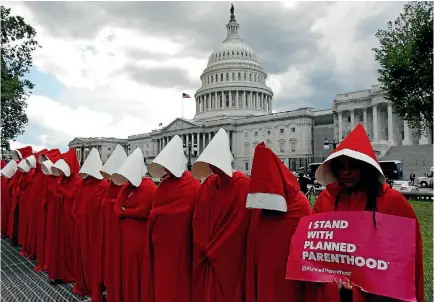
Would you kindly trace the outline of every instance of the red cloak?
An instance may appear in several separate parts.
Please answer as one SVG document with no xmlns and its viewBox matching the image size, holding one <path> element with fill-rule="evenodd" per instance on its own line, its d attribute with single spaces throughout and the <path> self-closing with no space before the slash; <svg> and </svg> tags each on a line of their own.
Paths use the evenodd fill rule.
<svg viewBox="0 0 434 302">
<path fill-rule="evenodd" d="M 288 202 L 288 210 L 286 213 L 274 211 L 254 209 L 252 214 L 249 227 L 247 246 L 247 254 L 246 259 L 247 263 L 246 290 L 246 301 L 252 302 L 283 301 L 300 301 L 303 291 L 301 282 L 294 281 L 285 279 L 286 271 L 286 266 L 289 253 L 290 243 L 299 221 L 303 217 L 311 214 L 312 209 L 303 192 L 299 191 Z"/>
<path fill-rule="evenodd" d="M 54 226 L 57 201 L 57 195 L 56 197 L 57 187 L 60 181 L 60 177 L 54 176 L 49 176 L 47 187 L 46 200 L 45 198 L 46 214 L 45 237 L 44 255 L 44 259 L 41 263 L 44 271 L 48 272 L 49 270 L 53 238 L 55 231 Z"/>
<path fill-rule="evenodd" d="M 19 222 L 18 233 L 18 242 L 21 247 L 20 254 L 27 257 L 28 256 L 27 245 L 28 218 L 29 214 L 29 208 L 33 202 L 32 189 L 34 184 L 33 180 L 35 172 L 35 168 L 31 168 L 31 170 L 23 175 L 21 183 L 18 201 L 19 205 L 19 213 L 18 218 Z"/>
<path fill-rule="evenodd" d="M 12 231 L 10 238 L 16 239 L 18 244 L 22 247 L 25 239 L 25 225 L 26 219 L 25 215 L 26 211 L 26 206 L 29 198 L 29 194 L 32 182 L 32 178 L 34 170 L 33 169 L 26 173 L 22 173 L 18 181 L 14 187 L 12 195 L 12 201 L 10 209 L 9 224 L 8 228 Z M 23 254 L 23 248 L 20 253 Z"/>
<path fill-rule="evenodd" d="M 43 269 L 46 265 L 45 261 L 46 259 L 47 225 L 51 226 L 50 225 L 52 218 L 47 223 L 47 209 L 48 199 L 53 198 L 53 192 L 58 182 L 58 177 L 53 175 L 45 175 L 42 179 L 40 190 L 41 190 L 39 205 L 37 205 L 38 217 L 36 231 L 36 256 L 37 264 L 35 267 L 35 271 L 39 271 Z M 42 153 L 46 157 L 53 163 L 57 161 L 60 156 L 60 151 L 57 149 L 53 149 Z M 49 230 L 53 230 L 50 227 Z"/>
<path fill-rule="evenodd" d="M 94 270 L 95 266 L 93 262 L 93 256 L 95 251 L 96 233 L 99 220 L 100 209 L 102 200 L 107 190 L 108 185 L 105 179 L 100 180 L 88 175 L 81 183 L 79 191 L 75 198 L 73 213 L 77 227 L 77 241 L 76 282 L 72 292 L 85 296 L 91 296 L 93 280 L 95 276 Z"/>
<path fill-rule="evenodd" d="M 148 230 L 148 219 L 156 189 L 154 182 L 149 178 L 143 178 L 142 182 L 137 188 L 129 183 L 125 184 L 119 194 L 114 210 L 118 218 L 118 223 L 119 233 L 117 245 L 115 252 L 115 269 L 112 274 L 114 279 L 107 290 L 107 297 L 108 301 L 140 301 L 143 255 L 145 247 Z"/>
<path fill-rule="evenodd" d="M 26 228 L 25 235 L 24 250 L 25 254 L 28 259 L 34 259 L 36 255 L 36 243 L 37 229 L 39 209 L 43 195 L 45 191 L 45 186 L 46 178 L 41 169 L 41 164 L 37 160 L 40 154 L 47 152 L 48 150 L 45 149 L 41 151 L 34 154 L 36 161 L 36 168 L 32 169 L 33 173 L 32 178 L 32 183 L 30 189 L 28 202 L 26 206 Z"/>
<path fill-rule="evenodd" d="M 118 232 L 118 222 L 113 208 L 116 202 L 122 187 L 117 185 L 110 181 L 108 185 L 108 189 L 102 201 L 100 212 L 100 216 L 96 239 L 97 246 L 94 255 L 95 273 L 96 275 L 92 289 L 92 301 L 102 301 L 102 294 L 104 290 L 104 287 L 109 287 L 108 282 L 110 278 L 108 277 L 112 274 L 113 260 L 113 252 L 115 245 Z"/>
<path fill-rule="evenodd" d="M 255 149 L 251 173 L 251 177 L 246 206 L 254 209 L 251 217 L 247 239 L 246 268 L 246 301 L 253 302 L 282 301 L 298 301 L 302 299 L 302 283 L 285 279 L 287 262 L 292 237 L 301 218 L 311 214 L 312 209 L 305 195 L 300 191 L 300 187 L 296 177 L 282 162 L 280 158 L 270 149 L 266 147 L 264 143 L 259 143 Z"/>
<path fill-rule="evenodd" d="M 11 242 L 12 247 L 18 245 L 18 205 L 17 207 L 18 199 L 18 195 L 20 188 L 21 179 L 24 173 L 19 170 L 17 170 L 15 174 L 11 179 L 10 184 L 10 200 L 8 212 L 3 215 L 7 217 L 7 235 Z"/>
<path fill-rule="evenodd" d="M 18 171 L 10 178 L 3 176 L 1 178 L 1 239 L 8 237 L 8 229 L 10 209 L 12 196 L 12 190 L 15 184 L 17 179 L 19 178 Z"/>
<path fill-rule="evenodd" d="M 48 275 L 51 280 L 61 280 L 66 283 L 70 283 L 75 281 L 76 255 L 77 252 L 76 247 L 77 240 L 76 233 L 76 224 L 72 214 L 72 209 L 76 193 L 80 185 L 81 180 L 77 174 L 79 170 L 79 165 L 74 148 L 70 150 L 60 156 L 60 159 L 64 159 L 70 168 L 71 174 L 69 177 L 61 176 L 55 191 L 53 201 L 53 232 L 50 250 L 48 270 Z"/>
<path fill-rule="evenodd" d="M 160 302 L 190 302 L 191 278 L 192 231 L 191 224 L 195 199 L 200 187 L 200 182 L 194 178 L 190 172 L 186 170 L 180 178 L 172 176 L 166 176 L 158 186 L 149 219 L 149 245 L 145 246 L 149 250 L 144 254 L 147 256 L 144 262 L 144 274 L 150 273 L 150 278 L 143 278 L 142 289 L 143 293 L 141 298 L 143 302 L 151 301 Z"/>
<path fill-rule="evenodd" d="M 192 222 L 193 231 L 192 302 L 235 302 L 244 301 L 245 275 L 245 256 L 246 238 L 250 214 L 250 210 L 246 209 L 246 200 L 249 184 L 249 177 L 238 171 L 233 173 L 232 178 L 215 174 L 208 177 L 201 185 L 196 202 L 196 207 Z"/>
<path fill-rule="evenodd" d="M 9 239 L 11 240 L 11 244 L 15 247 L 18 243 L 19 227 L 19 197 L 21 190 L 21 186 L 26 187 L 29 182 L 25 180 L 22 176 L 27 173 L 20 172 L 19 169 L 15 174 L 13 178 L 15 179 L 11 184 L 11 197 L 9 210 L 8 217 L 8 225 L 7 230 Z M 17 159 L 17 165 L 22 159 L 32 155 L 33 151 L 31 146 L 25 146 L 27 147 L 20 148 L 15 151 L 20 155 L 21 159 Z"/>
<path fill-rule="evenodd" d="M 401 193 L 393 189 L 388 185 L 384 185 L 382 194 L 377 199 L 377 212 L 387 214 L 416 219 L 417 224 L 416 233 L 415 285 L 416 291 L 416 298 L 419 302 L 424 301 L 424 280 L 423 257 L 423 250 L 421 233 L 419 223 L 416 215 L 413 209 L 409 203 Z M 339 292 L 336 284 L 332 283 L 325 284 L 319 283 L 306 283 L 306 301 L 309 302 L 329 302 L 339 301 Z M 321 213 L 334 211 L 336 197 L 342 188 L 336 182 L 327 186 L 327 189 L 320 194 L 315 204 L 314 213 Z M 352 194 L 350 198 L 342 194 L 339 200 L 337 211 L 365 211 L 367 197 L 362 191 L 355 194 Z M 392 299 L 362 292 L 359 288 L 353 286 L 353 302 L 375 302 L 398 301 Z"/>
</svg>

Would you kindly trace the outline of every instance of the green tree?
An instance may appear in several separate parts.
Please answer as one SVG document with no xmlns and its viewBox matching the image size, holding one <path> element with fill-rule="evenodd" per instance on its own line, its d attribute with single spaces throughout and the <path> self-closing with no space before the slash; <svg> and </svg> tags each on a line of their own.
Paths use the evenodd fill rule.
<svg viewBox="0 0 434 302">
<path fill-rule="evenodd" d="M 1 12 L 1 111 L 1 147 L 9 149 L 9 142 L 24 132 L 24 128 L 28 121 L 27 116 L 25 111 L 27 106 L 26 101 L 34 86 L 32 82 L 25 78 L 33 64 L 32 53 L 37 47 L 40 47 L 35 39 L 36 35 L 36 31 L 32 26 L 28 25 L 22 17 L 18 16 L 11 16 L 10 9 L 0 6 Z"/>
<path fill-rule="evenodd" d="M 379 40 L 380 48 L 374 48 L 375 58 L 381 66 L 378 71 L 380 75 L 378 79 L 387 92 L 386 98 L 394 103 L 398 115 L 405 120 L 411 128 L 420 129 L 420 133 L 426 133 L 428 129 L 432 129 L 433 125 L 433 9 L 433 2 L 422 2 L 416 1 L 405 4 L 404 10 L 394 22 L 389 22 L 386 30 L 378 30 L 376 36 Z"/>
</svg>

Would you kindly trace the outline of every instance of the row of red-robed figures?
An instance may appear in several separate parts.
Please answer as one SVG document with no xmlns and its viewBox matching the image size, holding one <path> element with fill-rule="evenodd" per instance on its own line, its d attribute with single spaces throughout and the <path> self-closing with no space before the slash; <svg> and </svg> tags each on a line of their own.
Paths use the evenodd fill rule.
<svg viewBox="0 0 434 302">
<path fill-rule="evenodd" d="M 221 128 L 193 166 L 192 172 L 185 171 L 186 162 L 181 138 L 175 136 L 146 169 L 141 150 L 137 148 L 128 158 L 120 145 L 102 167 L 99 156 L 89 156 L 80 169 L 74 149 L 62 154 L 57 150 L 45 150 L 34 153 L 27 147 L 18 150 L 20 168 L 12 175 L 2 166 L 2 197 L 2 238 L 10 237 L 12 244 L 19 244 L 23 255 L 38 260 L 36 270 L 45 270 L 51 280 L 62 282 L 75 282 L 74 292 L 83 295 L 92 296 L 92 300 L 101 301 L 105 289 L 107 301 L 203 302 L 354 301 L 391 301 L 387 298 L 369 294 L 348 285 L 315 283 L 285 280 L 285 274 L 291 239 L 301 218 L 312 214 L 312 210 L 295 177 L 272 151 L 261 144 L 256 146 L 250 178 L 241 172 L 232 170 L 232 157 L 226 132 Z M 349 197 L 341 193 L 344 182 L 335 181 L 327 184 L 327 190 L 318 197 L 313 213 L 339 210 L 368 210 L 365 191 L 359 191 Z M 387 185 L 381 185 L 381 191 L 376 198 L 375 211 L 417 219 L 411 207 L 402 195 Z M 424 300 L 422 242 L 418 226 L 416 237 L 416 269 L 415 287 L 418 301 Z M 355 164 L 350 152 L 335 158 L 340 159 L 338 167 L 352 167 L 354 175 L 366 173 L 363 164 Z M 358 150 L 350 136 L 341 145 L 346 150 Z M 164 177 L 158 187 L 144 174 L 148 171 L 154 177 Z M 327 171 L 339 180 L 339 171 Z M 325 164 L 321 171 L 332 170 Z M 38 160 L 32 165 L 31 155 Z M 379 171 L 366 169 L 372 174 Z M 23 159 L 29 168 L 24 167 Z"/>
</svg>

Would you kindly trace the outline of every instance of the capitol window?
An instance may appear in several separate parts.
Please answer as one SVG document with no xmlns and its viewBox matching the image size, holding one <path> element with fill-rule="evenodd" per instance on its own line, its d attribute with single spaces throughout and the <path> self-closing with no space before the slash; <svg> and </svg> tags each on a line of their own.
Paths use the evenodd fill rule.
<svg viewBox="0 0 434 302">
<path fill-rule="evenodd" d="M 268 129 L 267 134 L 270 135 L 271 133 L 270 129 L 269 131 Z"/>
<path fill-rule="evenodd" d="M 254 74 L 254 82 L 257 82 L 257 76 L 258 75 Z"/>
<path fill-rule="evenodd" d="M 295 127 L 292 127 L 291 130 L 291 132 L 295 133 Z"/>
<path fill-rule="evenodd" d="M 257 137 L 258 136 L 258 132 L 256 130 L 254 133 L 255 137 Z"/>
<path fill-rule="evenodd" d="M 245 132 L 245 137 L 248 137 L 248 132 Z"/>
<path fill-rule="evenodd" d="M 216 73 L 215 77 L 215 81 L 218 82 L 218 75 Z"/>
<path fill-rule="evenodd" d="M 234 51 L 232 51 L 232 55 L 235 55 Z"/>
<path fill-rule="evenodd" d="M 226 81 L 229 81 L 229 73 L 226 73 Z"/>
<path fill-rule="evenodd" d="M 249 154 L 249 143 L 245 143 L 244 147 L 244 151 L 245 155 Z"/>
<path fill-rule="evenodd" d="M 248 74 L 244 73 L 244 81 L 248 80 L 247 79 L 247 75 Z"/>
<path fill-rule="evenodd" d="M 232 81 L 236 80 L 235 79 L 235 74 L 236 73 L 232 72 Z"/>
<path fill-rule="evenodd" d="M 280 152 L 283 153 L 284 151 L 285 143 L 284 142 L 280 142 Z"/>
<path fill-rule="evenodd" d="M 245 162 L 245 171 L 248 171 L 249 169 L 249 163 L 247 162 Z"/>
<path fill-rule="evenodd" d="M 241 73 L 238 73 L 238 80 L 241 80 Z"/>
<path fill-rule="evenodd" d="M 221 78 L 220 76 L 221 80 L 219 81 L 223 82 L 223 73 L 221 73 Z"/>
<path fill-rule="evenodd" d="M 295 152 L 296 148 L 296 142 L 295 141 L 291 141 L 291 151 L 294 152 Z"/>
<path fill-rule="evenodd" d="M 282 127 L 280 130 L 281 135 L 282 134 L 284 133 L 284 129 Z"/>
<path fill-rule="evenodd" d="M 249 73 L 249 81 L 252 81 L 252 75 L 253 74 Z"/>
</svg>

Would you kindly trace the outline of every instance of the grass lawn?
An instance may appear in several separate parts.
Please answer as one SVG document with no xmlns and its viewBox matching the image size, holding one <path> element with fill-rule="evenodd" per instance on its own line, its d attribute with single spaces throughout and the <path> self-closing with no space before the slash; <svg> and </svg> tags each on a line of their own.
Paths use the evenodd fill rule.
<svg viewBox="0 0 434 302">
<path fill-rule="evenodd" d="M 410 201 L 418 217 L 420 224 L 423 239 L 424 253 L 424 262 L 425 284 L 425 302 L 433 302 L 433 202 Z"/>
</svg>

